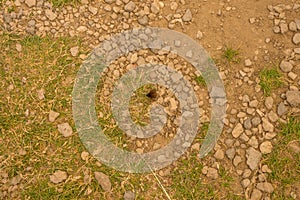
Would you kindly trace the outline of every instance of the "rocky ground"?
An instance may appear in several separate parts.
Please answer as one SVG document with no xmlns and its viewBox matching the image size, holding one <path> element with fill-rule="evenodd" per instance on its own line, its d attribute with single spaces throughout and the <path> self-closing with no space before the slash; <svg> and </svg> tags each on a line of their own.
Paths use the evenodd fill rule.
<svg viewBox="0 0 300 200">
<path fill-rule="evenodd" d="M 158 1 L 102 0 L 73 2 L 34 0 L 5 1 L 1 3 L 0 18 L 1 50 L 3 54 L 0 63 L 1 71 L 0 126 L 1 132 L 0 199 L 99 199 L 252 199 L 300 199 L 300 124 L 300 1 L 263 0 L 259 1 L 219 0 L 176 0 Z M 201 111 L 201 119 L 199 133 L 188 153 L 172 165 L 153 174 L 135 175 L 111 171 L 91 157 L 80 143 L 72 119 L 70 95 L 76 71 L 91 50 L 113 34 L 132 28 L 150 26 L 169 28 L 187 34 L 205 48 L 212 57 L 217 66 L 225 85 L 228 103 L 224 130 L 213 152 L 202 160 L 195 156 L 199 149 L 210 118 L 209 98 L 200 75 L 183 59 L 170 53 L 143 50 L 131 53 L 116 60 L 104 74 L 97 96 L 97 107 L 99 122 L 106 130 L 116 145 L 141 153 L 159 149 L 174 137 L 176 131 L 179 102 L 168 89 L 154 85 L 141 89 L 132 100 L 131 109 L 134 119 L 139 123 L 147 123 L 149 106 L 155 101 L 164 106 L 169 117 L 167 125 L 161 133 L 151 139 L 139 140 L 122 135 L 111 115 L 109 103 L 114 82 L 130 69 L 149 62 L 168 65 L 181 72 L 191 83 L 196 93 Z M 39 62 L 44 56 L 34 55 L 33 49 L 40 53 L 42 47 L 47 55 L 59 51 L 50 61 Z M 37 133 L 45 131 L 46 136 L 38 136 L 32 141 L 26 140 L 26 133 Z M 36 70 L 27 62 L 32 56 L 39 65 Z M 144 96 L 156 87 L 156 93 L 153 99 Z M 57 77 L 60 80 L 49 89 L 46 85 Z M 61 163 L 65 159 L 70 159 L 71 166 L 58 163 L 57 154 Z M 20 115 L 22 120 L 15 124 L 6 119 L 13 119 Z M 51 38 L 46 43 L 37 38 Z M 53 68 L 56 62 L 60 62 L 58 69 Z M 72 38 L 67 43 L 60 38 Z M 47 143 L 49 137 L 55 145 Z M 59 96 L 64 96 L 65 106 Z M 65 74 L 65 67 L 71 74 Z M 45 69 L 47 76 L 42 75 Z M 20 37 L 28 38 L 21 41 Z M 36 192 L 44 195 L 40 197 Z"/>
</svg>

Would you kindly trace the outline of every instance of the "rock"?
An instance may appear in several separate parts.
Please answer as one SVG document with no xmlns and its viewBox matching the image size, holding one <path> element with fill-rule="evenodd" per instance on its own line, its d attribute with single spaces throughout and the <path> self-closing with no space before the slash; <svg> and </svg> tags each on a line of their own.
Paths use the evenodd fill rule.
<svg viewBox="0 0 300 200">
<path fill-rule="evenodd" d="M 300 42 L 300 33 L 296 33 L 293 37 L 292 41 L 293 41 L 294 44 L 298 45 Z"/>
<path fill-rule="evenodd" d="M 87 31 L 88 30 L 86 26 L 79 26 L 77 29 L 78 32 L 82 33 Z"/>
<path fill-rule="evenodd" d="M 224 151 L 220 149 L 219 150 L 218 149 L 214 155 L 215 158 L 221 160 L 224 158 Z"/>
<path fill-rule="evenodd" d="M 260 145 L 260 149 L 261 153 L 266 154 L 271 153 L 273 146 L 271 142 L 270 141 L 266 141 L 264 142 Z"/>
<path fill-rule="evenodd" d="M 257 169 L 260 161 L 262 157 L 262 154 L 258 151 L 256 150 L 252 147 L 251 147 L 247 149 L 246 152 L 247 164 L 251 170 L 253 170 Z"/>
<path fill-rule="evenodd" d="M 248 144 L 255 148 L 257 148 L 259 143 L 258 142 L 257 138 L 254 136 L 252 136 L 248 142 Z"/>
<path fill-rule="evenodd" d="M 50 110 L 48 118 L 50 122 L 53 122 L 57 119 L 56 118 L 61 114 L 52 110 Z"/>
<path fill-rule="evenodd" d="M 227 157 L 231 160 L 234 158 L 236 152 L 235 148 L 231 148 L 227 150 L 226 151 L 225 153 Z"/>
<path fill-rule="evenodd" d="M 300 153 L 300 141 L 299 140 L 297 141 L 293 141 L 288 144 L 289 149 L 295 153 Z"/>
<path fill-rule="evenodd" d="M 288 75 L 289 78 L 293 80 L 295 80 L 297 78 L 297 74 L 293 73 L 294 72 L 289 72 Z"/>
<path fill-rule="evenodd" d="M 280 116 L 281 116 L 285 114 L 286 114 L 287 110 L 288 110 L 286 106 L 285 107 L 284 102 L 281 102 L 278 106 L 277 110 L 277 114 Z"/>
<path fill-rule="evenodd" d="M 295 22 L 298 30 L 300 30 L 300 19 L 295 19 Z"/>
<path fill-rule="evenodd" d="M 289 30 L 292 31 L 297 31 L 297 26 L 295 22 L 293 21 L 289 23 Z"/>
<path fill-rule="evenodd" d="M 213 179 L 217 179 L 218 177 L 218 173 L 217 169 L 209 167 L 208 167 L 206 176 L 209 178 Z"/>
<path fill-rule="evenodd" d="M 242 162 L 242 158 L 241 157 L 237 155 L 237 157 L 236 155 L 234 159 L 233 160 L 233 164 L 236 168 L 238 165 L 239 164 Z"/>
<path fill-rule="evenodd" d="M 55 20 L 57 17 L 57 16 L 54 12 L 53 13 L 51 9 L 47 9 L 46 11 L 45 9 L 45 14 L 47 18 L 51 21 Z"/>
<path fill-rule="evenodd" d="M 251 181 L 248 179 L 243 179 L 241 183 L 241 185 L 244 187 L 242 188 L 246 188 L 250 185 Z"/>
<path fill-rule="evenodd" d="M 300 105 L 300 91 L 287 91 L 286 93 L 287 101 L 291 106 L 295 106 Z"/>
<path fill-rule="evenodd" d="M 175 2 L 171 2 L 170 5 L 170 9 L 174 11 L 177 10 L 178 6 L 179 5 Z"/>
<path fill-rule="evenodd" d="M 87 161 L 89 156 L 89 153 L 85 151 L 84 150 L 81 154 L 81 158 L 83 161 Z"/>
<path fill-rule="evenodd" d="M 274 189 L 271 183 L 265 182 L 261 183 L 258 183 L 256 187 L 258 187 L 256 188 L 264 192 L 271 193 L 275 190 Z"/>
<path fill-rule="evenodd" d="M 50 175 L 50 181 L 55 184 L 61 183 L 62 182 L 67 179 L 68 175 L 67 174 L 65 171 L 57 170 L 54 174 Z"/>
<path fill-rule="evenodd" d="M 42 100 L 46 97 L 44 96 L 45 92 L 44 89 L 41 89 L 37 91 L 38 99 L 40 100 Z"/>
<path fill-rule="evenodd" d="M 124 194 L 123 198 L 125 199 L 123 200 L 134 200 L 135 198 L 135 193 L 131 191 L 126 191 Z"/>
<path fill-rule="evenodd" d="M 265 104 L 266 108 L 270 110 L 271 108 L 272 110 L 273 103 L 274 101 L 272 97 L 266 97 L 265 102 Z"/>
<path fill-rule="evenodd" d="M 273 28 L 273 32 L 276 33 L 280 33 L 280 27 L 278 26 L 274 26 Z"/>
<path fill-rule="evenodd" d="M 81 0 L 81 4 L 85 5 L 89 4 L 89 0 Z"/>
<path fill-rule="evenodd" d="M 90 12 L 94 15 L 96 15 L 98 12 L 98 8 L 91 6 L 88 7 L 89 12 Z"/>
<path fill-rule="evenodd" d="M 287 31 L 288 33 L 288 25 L 284 23 L 281 23 L 279 26 L 282 34 L 286 33 Z"/>
<path fill-rule="evenodd" d="M 282 71 L 287 73 L 291 71 L 293 67 L 293 66 L 290 62 L 283 60 L 280 64 L 280 68 Z"/>
<path fill-rule="evenodd" d="M 19 52 L 23 51 L 22 50 L 22 45 L 20 44 L 16 44 L 16 50 Z"/>
<path fill-rule="evenodd" d="M 196 38 L 200 40 L 203 38 L 203 33 L 200 31 L 198 31 L 196 35 Z"/>
<path fill-rule="evenodd" d="M 256 19 L 252 17 L 253 18 L 249 18 L 249 22 L 250 24 L 254 24 L 256 20 Z"/>
<path fill-rule="evenodd" d="M 254 117 L 252 120 L 252 124 L 255 128 L 256 127 L 261 123 L 261 121 L 260 117 Z"/>
<path fill-rule="evenodd" d="M 136 7 L 135 3 L 132 1 L 131 1 L 127 3 L 124 8 L 126 10 L 124 11 L 131 12 L 136 8 Z"/>
<path fill-rule="evenodd" d="M 23 178 L 19 175 L 17 175 L 13 177 L 10 181 L 10 185 L 15 185 L 19 184 L 22 179 Z"/>
<path fill-rule="evenodd" d="M 25 0 L 25 4 L 29 7 L 34 7 L 36 4 L 36 0 Z"/>
<path fill-rule="evenodd" d="M 243 124 L 244 128 L 248 130 L 250 130 L 252 127 L 251 119 L 249 118 L 245 120 Z"/>
<path fill-rule="evenodd" d="M 252 61 L 250 59 L 246 59 L 245 62 L 245 66 L 248 67 L 252 65 Z"/>
<path fill-rule="evenodd" d="M 73 47 L 70 49 L 71 56 L 72 55 L 74 57 L 78 56 L 79 51 L 79 47 L 77 46 Z"/>
<path fill-rule="evenodd" d="M 112 188 L 111 183 L 109 177 L 105 174 L 101 172 L 94 172 L 95 179 L 96 179 L 98 183 L 102 188 L 105 192 L 107 192 L 111 191 L 111 186 Z"/>
<path fill-rule="evenodd" d="M 138 19 L 138 23 L 144 26 L 148 24 L 149 22 L 148 16 L 146 15 L 142 16 L 144 17 L 139 17 Z"/>
<path fill-rule="evenodd" d="M 268 132 L 273 132 L 274 130 L 274 125 L 272 123 L 271 124 L 267 118 L 263 118 L 262 121 L 263 122 L 262 125 L 264 130 Z"/>
<path fill-rule="evenodd" d="M 192 13 L 190 9 L 187 9 L 185 13 L 182 18 L 182 19 L 184 22 L 188 22 L 192 20 Z"/>
<path fill-rule="evenodd" d="M 253 189 L 253 191 L 252 191 L 250 200 L 261 200 L 262 194 L 262 192 L 261 191 L 257 189 Z"/>
<path fill-rule="evenodd" d="M 243 134 L 244 129 L 243 131 L 243 127 L 242 124 L 238 123 L 235 127 L 232 132 L 232 134 L 234 138 L 238 138 L 241 134 L 242 132 Z"/>
<path fill-rule="evenodd" d="M 67 123 L 61 123 L 63 124 L 58 124 L 57 127 L 58 127 L 58 131 L 65 137 L 70 137 L 73 133 L 72 127 Z"/>
<path fill-rule="evenodd" d="M 105 0 L 105 3 L 111 4 L 115 2 L 117 0 Z"/>
<path fill-rule="evenodd" d="M 160 12 L 160 6 L 159 5 L 155 0 L 152 4 L 151 2 L 151 6 L 150 9 L 152 13 L 157 14 Z"/>
<path fill-rule="evenodd" d="M 177 108 L 177 104 L 175 100 L 175 98 L 170 98 L 170 110 L 175 111 Z"/>
<path fill-rule="evenodd" d="M 274 123 L 279 119 L 278 115 L 273 111 L 272 110 L 267 114 L 269 115 L 267 115 L 270 121 Z"/>
</svg>

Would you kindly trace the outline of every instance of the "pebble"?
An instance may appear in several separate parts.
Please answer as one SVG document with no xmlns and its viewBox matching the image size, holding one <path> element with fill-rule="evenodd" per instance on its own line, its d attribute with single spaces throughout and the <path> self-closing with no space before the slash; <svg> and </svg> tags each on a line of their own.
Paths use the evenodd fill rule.
<svg viewBox="0 0 300 200">
<path fill-rule="evenodd" d="M 297 31 L 297 26 L 295 22 L 293 21 L 289 23 L 289 30 L 291 31 L 295 31 L 293 32 Z"/>
<path fill-rule="evenodd" d="M 46 97 L 44 96 L 45 92 L 44 89 L 41 89 L 37 91 L 37 95 L 39 100 L 42 100 Z"/>
<path fill-rule="evenodd" d="M 158 14 L 160 11 L 160 7 L 158 3 L 159 2 L 153 1 L 155 2 L 151 3 L 151 5 L 150 9 L 153 14 Z"/>
<path fill-rule="evenodd" d="M 248 67 L 252 65 L 252 61 L 250 59 L 246 59 L 245 62 L 245 66 Z"/>
<path fill-rule="evenodd" d="M 214 155 L 215 158 L 221 160 L 224 158 L 224 151 L 222 149 L 218 149 Z"/>
<path fill-rule="evenodd" d="M 91 6 L 89 6 L 88 9 L 93 15 L 96 15 L 98 12 L 98 8 Z"/>
<path fill-rule="evenodd" d="M 263 118 L 262 121 L 262 125 L 264 130 L 268 132 L 273 132 L 274 130 L 274 125 L 272 123 L 271 124 L 267 118 Z"/>
<path fill-rule="evenodd" d="M 86 32 L 88 30 L 86 26 L 79 26 L 77 29 L 77 31 L 83 33 L 81 32 Z"/>
<path fill-rule="evenodd" d="M 62 182 L 68 178 L 68 176 L 66 172 L 65 171 L 57 170 L 56 172 L 51 175 L 50 176 L 50 181 L 55 184 L 61 183 Z"/>
<path fill-rule="evenodd" d="M 277 113 L 280 117 L 281 116 L 285 114 L 286 114 L 287 110 L 287 108 L 284 104 L 284 102 L 282 102 L 278 105 L 277 109 Z"/>
<path fill-rule="evenodd" d="M 252 147 L 251 147 L 246 150 L 246 154 L 247 162 L 246 162 L 250 169 L 253 170 L 257 169 L 260 161 L 262 157 L 262 156 L 261 152 L 260 152 L 256 150 Z"/>
<path fill-rule="evenodd" d="M 300 42 L 300 33 L 296 33 L 293 37 L 292 41 L 293 41 L 294 44 L 298 45 Z"/>
<path fill-rule="evenodd" d="M 48 118 L 50 122 L 54 122 L 60 114 L 61 113 L 56 112 L 52 110 L 50 110 Z"/>
<path fill-rule="evenodd" d="M 287 73 L 291 71 L 293 67 L 293 66 L 290 62 L 283 60 L 280 64 L 280 68 L 282 71 Z"/>
<path fill-rule="evenodd" d="M 188 22 L 192 20 L 192 13 L 190 9 L 187 9 L 185 13 L 182 18 L 182 19 L 184 22 Z"/>
<path fill-rule="evenodd" d="M 235 127 L 232 132 L 232 136 L 235 138 L 238 138 L 244 130 L 242 124 L 238 123 Z"/>
<path fill-rule="evenodd" d="M 51 9 L 47 9 L 46 11 L 45 9 L 45 14 L 47 18 L 51 21 L 55 20 L 57 17 L 57 16 L 54 12 L 53 13 Z"/>
<path fill-rule="evenodd" d="M 226 151 L 225 153 L 227 157 L 231 160 L 234 158 L 236 152 L 235 148 L 231 148 L 227 150 Z"/>
<path fill-rule="evenodd" d="M 253 136 L 249 139 L 248 143 L 249 145 L 255 148 L 258 148 L 259 143 L 256 137 L 254 136 Z"/>
<path fill-rule="evenodd" d="M 288 30 L 288 25 L 284 23 L 281 23 L 279 26 L 282 34 L 286 33 L 287 31 L 288 33 L 289 28 Z"/>
<path fill-rule="evenodd" d="M 272 110 L 267 114 L 269 115 L 267 115 L 270 121 L 274 123 L 279 119 L 278 115 Z"/>
<path fill-rule="evenodd" d="M 268 110 L 272 109 L 274 101 L 272 97 L 266 97 L 265 101 L 265 105 Z"/>
<path fill-rule="evenodd" d="M 293 80 L 295 80 L 297 78 L 297 74 L 293 73 L 294 72 L 289 72 L 288 75 L 289 78 Z"/>
<path fill-rule="evenodd" d="M 300 29 L 300 19 L 295 19 L 296 26 L 299 31 Z"/>
<path fill-rule="evenodd" d="M 170 9 L 174 11 L 175 10 L 177 10 L 178 6 L 179 5 L 175 2 L 171 2 L 170 5 Z"/>
<path fill-rule="evenodd" d="M 105 192 L 107 192 L 111 191 L 111 187 L 112 188 L 111 182 L 108 176 L 105 174 L 101 172 L 94 172 L 95 179 L 96 179 L 98 183 Z"/>
<path fill-rule="evenodd" d="M 73 133 L 72 127 L 67 123 L 61 123 L 63 124 L 58 124 L 57 127 L 59 132 L 65 137 L 70 137 Z"/>
<path fill-rule="evenodd" d="M 144 26 L 148 24 L 149 20 L 147 15 L 142 16 L 144 17 L 139 17 L 138 19 L 138 23 Z"/>
<path fill-rule="evenodd" d="M 261 121 L 260 117 L 254 117 L 252 120 L 252 125 L 256 127 L 257 126 L 261 123 Z"/>
<path fill-rule="evenodd" d="M 83 161 L 87 161 L 89 156 L 89 153 L 85 151 L 84 150 L 81 154 L 81 158 Z"/>
<path fill-rule="evenodd" d="M 251 181 L 248 179 L 243 179 L 241 183 L 241 185 L 244 187 L 242 188 L 246 188 L 250 185 Z"/>
<path fill-rule="evenodd" d="M 288 144 L 288 146 L 291 150 L 292 151 L 296 153 L 300 153 L 300 140 L 296 141 L 298 140 L 296 140 L 291 142 Z"/>
<path fill-rule="evenodd" d="M 287 101 L 291 106 L 295 106 L 300 105 L 300 91 L 287 91 L 286 93 Z"/>
<path fill-rule="evenodd" d="M 260 149 L 261 153 L 266 154 L 267 154 L 271 153 L 273 146 L 271 142 L 270 141 L 266 141 L 264 142 L 260 145 Z"/>
<path fill-rule="evenodd" d="M 29 7 L 32 7 L 36 5 L 36 0 L 25 0 L 25 4 Z"/>
<path fill-rule="evenodd" d="M 79 47 L 77 46 L 73 47 L 70 49 L 71 56 L 72 55 L 74 57 L 78 56 L 79 51 Z"/>
<path fill-rule="evenodd" d="M 22 50 L 22 45 L 20 44 L 16 44 L 16 50 L 19 52 L 23 51 Z"/>
<path fill-rule="evenodd" d="M 219 175 L 218 176 L 218 172 L 217 169 L 209 167 L 208 167 L 206 176 L 209 178 L 213 179 L 213 180 L 217 179 Z"/>
<path fill-rule="evenodd" d="M 234 157 L 233 161 L 233 165 L 237 167 L 242 161 L 242 160 L 241 156 L 238 156 L 238 155 Z"/>
<path fill-rule="evenodd" d="M 131 191 L 126 191 L 124 194 L 123 198 L 125 199 L 123 200 L 134 200 L 135 198 L 135 193 Z"/>
<path fill-rule="evenodd" d="M 262 182 L 264 183 L 258 183 L 256 187 L 258 187 L 256 188 L 264 192 L 271 193 L 275 190 L 274 189 L 271 183 L 267 182 Z"/>
<path fill-rule="evenodd" d="M 257 189 L 253 189 L 253 191 L 252 191 L 250 200 L 261 200 L 262 194 L 262 192 L 261 191 Z"/>
<path fill-rule="evenodd" d="M 132 1 L 131 1 L 127 3 L 124 8 L 126 10 L 124 11 L 131 12 L 136 8 L 136 7 L 135 3 Z"/>
</svg>

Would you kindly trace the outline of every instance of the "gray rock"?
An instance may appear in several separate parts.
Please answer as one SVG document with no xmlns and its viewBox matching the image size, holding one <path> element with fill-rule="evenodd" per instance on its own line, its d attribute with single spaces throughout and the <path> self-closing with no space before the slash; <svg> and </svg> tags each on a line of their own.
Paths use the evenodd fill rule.
<svg viewBox="0 0 300 200">
<path fill-rule="evenodd" d="M 134 200 L 135 198 L 135 193 L 131 191 L 126 191 L 124 194 L 123 198 L 125 199 L 123 200 Z"/>
<path fill-rule="evenodd" d="M 256 188 L 264 192 L 271 193 L 275 190 L 274 189 L 271 183 L 265 182 L 261 183 L 258 183 L 256 187 L 258 187 Z"/>
<path fill-rule="evenodd" d="M 252 120 L 252 125 L 256 127 L 261 123 L 261 121 L 260 117 L 254 117 Z"/>
<path fill-rule="evenodd" d="M 252 191 L 250 200 L 260 200 L 262 196 L 262 192 L 261 191 L 257 189 L 253 189 L 253 191 Z"/>
<path fill-rule="evenodd" d="M 253 170 L 257 169 L 260 161 L 262 157 L 262 154 L 258 151 L 256 150 L 252 147 L 251 147 L 247 149 L 246 152 L 247 164 L 251 170 Z"/>
<path fill-rule="evenodd" d="M 250 118 L 249 118 L 245 120 L 243 126 L 244 124 L 244 128 L 248 130 L 250 130 L 252 127 L 252 123 Z"/>
<path fill-rule="evenodd" d="M 95 179 L 96 179 L 98 183 L 104 191 L 108 192 L 111 191 L 111 186 L 112 188 L 111 182 L 108 176 L 105 174 L 101 172 L 94 172 Z"/>
<path fill-rule="evenodd" d="M 236 152 L 235 148 L 231 148 L 227 150 L 226 151 L 225 153 L 227 157 L 231 160 L 234 158 Z"/>
<path fill-rule="evenodd" d="M 188 22 L 192 20 L 192 13 L 190 9 L 187 9 L 185 13 L 182 18 L 182 19 L 184 22 Z"/>
<path fill-rule="evenodd" d="M 59 132 L 65 137 L 70 137 L 73 133 L 72 127 L 67 123 L 61 123 L 63 124 L 58 124 L 57 127 Z"/>
<path fill-rule="evenodd" d="M 289 91 L 286 93 L 287 101 L 291 106 L 295 106 L 300 105 L 300 91 Z"/>
<path fill-rule="evenodd" d="M 285 107 L 284 102 L 281 102 L 278 106 L 277 110 L 277 114 L 280 116 L 281 116 L 285 114 L 286 114 L 287 110 L 288 110 L 286 106 Z"/>
<path fill-rule="evenodd" d="M 280 64 L 280 68 L 282 71 L 287 73 L 291 71 L 293 67 L 293 66 L 290 62 L 283 60 Z"/>
<path fill-rule="evenodd" d="M 135 3 L 132 1 L 131 1 L 127 3 L 124 8 L 126 10 L 124 11 L 131 12 L 136 8 L 136 7 Z"/>
<path fill-rule="evenodd" d="M 265 102 L 265 104 L 266 108 L 270 110 L 270 108 L 271 110 L 274 102 L 274 101 L 272 97 L 266 97 Z"/>
<path fill-rule="evenodd" d="M 298 45 L 300 42 L 300 33 L 296 33 L 293 37 L 292 41 L 293 41 L 294 44 Z"/>
<path fill-rule="evenodd" d="M 148 16 L 146 15 L 142 16 L 144 17 L 139 17 L 138 19 L 138 23 L 144 26 L 148 24 L 149 22 Z"/>
<path fill-rule="evenodd" d="M 36 5 L 36 0 L 25 0 L 25 4 L 29 7 L 32 7 Z"/>
</svg>

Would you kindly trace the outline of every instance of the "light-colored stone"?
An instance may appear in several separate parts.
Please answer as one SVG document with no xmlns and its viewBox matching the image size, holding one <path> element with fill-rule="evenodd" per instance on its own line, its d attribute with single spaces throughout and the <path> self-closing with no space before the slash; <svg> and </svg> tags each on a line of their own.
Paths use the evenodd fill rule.
<svg viewBox="0 0 300 200">
<path fill-rule="evenodd" d="M 72 127 L 67 123 L 61 123 L 63 124 L 58 124 L 57 127 L 58 127 L 58 131 L 65 137 L 70 137 L 73 133 Z"/>
<path fill-rule="evenodd" d="M 271 142 L 270 141 L 266 141 L 264 142 L 260 145 L 260 149 L 261 153 L 266 154 L 271 153 L 273 146 Z"/>
<path fill-rule="evenodd" d="M 262 154 L 258 151 L 251 147 L 246 150 L 247 164 L 251 170 L 253 170 L 257 169 L 260 161 L 262 157 Z"/>
<path fill-rule="evenodd" d="M 219 175 L 218 176 L 218 172 L 217 169 L 209 167 L 207 170 L 207 172 L 206 176 L 209 178 L 213 179 L 217 179 Z"/>
<path fill-rule="evenodd" d="M 256 188 L 264 192 L 271 193 L 274 191 L 274 188 L 271 183 L 265 182 L 261 183 L 258 183 L 256 187 L 258 187 Z"/>
<path fill-rule="evenodd" d="M 98 8 L 91 6 L 88 7 L 89 12 L 90 12 L 94 15 L 96 15 L 98 12 Z"/>
<path fill-rule="evenodd" d="M 282 102 L 278 105 L 277 109 L 277 113 L 280 117 L 281 116 L 285 114 L 286 114 L 287 110 L 287 108 L 284 104 L 284 102 Z"/>
<path fill-rule="evenodd" d="M 296 106 L 300 105 L 300 91 L 289 91 L 286 93 L 287 101 L 291 106 Z"/>
<path fill-rule="evenodd" d="M 262 194 L 262 192 L 261 191 L 257 189 L 253 189 L 253 191 L 252 191 L 250 200 L 261 200 Z"/>
<path fill-rule="evenodd" d="M 108 176 L 105 174 L 101 172 L 94 172 L 95 179 L 96 179 L 98 183 L 105 192 L 107 192 L 111 191 L 111 186 L 112 188 L 111 182 Z"/>
<path fill-rule="evenodd" d="M 47 18 L 51 21 L 55 20 L 57 17 L 57 16 L 54 12 L 53 13 L 51 9 L 47 9 L 46 11 L 45 9 L 45 14 Z"/>
<path fill-rule="evenodd" d="M 124 194 L 123 198 L 125 199 L 123 200 L 134 200 L 135 198 L 135 193 L 131 191 L 126 191 Z"/>
<path fill-rule="evenodd" d="M 225 153 L 227 157 L 231 160 L 234 158 L 236 152 L 235 148 L 231 148 L 227 150 L 226 151 Z"/>
<path fill-rule="evenodd" d="M 298 45 L 300 42 L 300 33 L 296 33 L 293 37 L 292 41 L 293 41 L 294 44 Z"/>
<path fill-rule="evenodd" d="M 182 18 L 182 19 L 184 22 L 188 22 L 192 20 L 192 13 L 190 9 L 187 9 L 185 13 Z"/>
<path fill-rule="evenodd" d="M 22 45 L 20 44 L 16 44 L 16 50 L 19 52 L 23 51 L 22 50 Z"/>
<path fill-rule="evenodd" d="M 248 67 L 252 65 L 252 61 L 250 59 L 246 59 L 245 62 L 245 66 Z"/>
<path fill-rule="evenodd" d="M 67 173 L 64 171 L 59 170 L 55 171 L 51 176 L 50 174 L 50 181 L 55 184 L 61 183 L 61 182 L 65 181 L 68 177 Z"/>
<path fill-rule="evenodd" d="M 218 149 L 214 155 L 215 158 L 220 160 L 224 159 L 224 151 L 222 149 Z"/>
<path fill-rule="evenodd" d="M 78 56 L 79 51 L 79 47 L 77 46 L 73 47 L 70 49 L 71 56 L 72 55 L 74 57 Z"/>
<path fill-rule="evenodd" d="M 52 110 L 50 110 L 48 118 L 50 122 L 54 122 L 60 114 L 61 113 L 56 112 Z"/>
<path fill-rule="evenodd" d="M 296 153 L 300 153 L 300 140 L 296 140 L 291 142 L 288 144 L 288 146 L 291 150 L 292 151 Z"/>
<path fill-rule="evenodd" d="M 263 128 L 264 130 L 268 132 L 273 132 L 274 130 L 274 125 L 272 123 L 271 124 L 267 118 L 263 118 L 262 120 L 263 124 L 262 122 Z"/>
<path fill-rule="evenodd" d="M 34 7 L 36 4 L 36 0 L 25 0 L 25 4 L 29 7 Z"/>
<path fill-rule="evenodd" d="M 286 33 L 287 31 L 288 33 L 288 25 L 285 23 L 281 23 L 279 26 L 282 34 Z"/>
<path fill-rule="evenodd" d="M 136 8 L 136 7 L 135 3 L 132 1 L 131 1 L 127 3 L 124 8 L 126 10 L 124 11 L 131 12 Z"/>
<path fill-rule="evenodd" d="M 289 30 L 292 31 L 297 31 L 297 26 L 295 22 L 293 21 L 289 23 Z"/>
<path fill-rule="evenodd" d="M 234 138 L 238 138 L 241 134 L 241 132 L 242 134 L 244 130 L 242 124 L 238 123 L 235 127 L 232 132 L 232 134 Z"/>
<path fill-rule="evenodd" d="M 265 104 L 266 108 L 270 110 L 270 108 L 271 110 L 274 102 L 274 101 L 272 97 L 266 97 L 265 102 Z"/>
<path fill-rule="evenodd" d="M 293 69 L 293 65 L 289 62 L 284 60 L 280 63 L 280 69 L 284 72 L 288 73 L 289 72 Z"/>
</svg>

